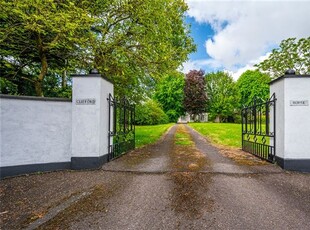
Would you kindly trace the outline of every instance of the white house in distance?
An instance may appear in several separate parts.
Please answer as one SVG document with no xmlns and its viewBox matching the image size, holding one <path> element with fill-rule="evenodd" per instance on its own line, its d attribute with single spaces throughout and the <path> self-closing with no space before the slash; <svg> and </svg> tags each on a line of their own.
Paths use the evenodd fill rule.
<svg viewBox="0 0 310 230">
<path fill-rule="evenodd" d="M 186 113 L 185 115 L 180 117 L 177 122 L 178 123 L 186 123 L 198 121 L 201 122 L 208 122 L 208 113 L 203 113 L 199 115 L 198 114 L 198 119 L 194 120 L 190 115 L 191 114 Z"/>
</svg>

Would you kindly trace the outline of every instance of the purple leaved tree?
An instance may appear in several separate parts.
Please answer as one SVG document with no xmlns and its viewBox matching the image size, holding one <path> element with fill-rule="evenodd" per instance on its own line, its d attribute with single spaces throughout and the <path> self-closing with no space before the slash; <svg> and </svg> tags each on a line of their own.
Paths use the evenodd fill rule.
<svg viewBox="0 0 310 230">
<path fill-rule="evenodd" d="M 184 102 L 183 100 L 185 110 L 190 115 L 193 120 L 197 120 L 198 116 L 205 112 L 206 110 L 207 95 L 206 94 L 205 88 L 204 71 L 202 70 L 192 70 L 187 74 L 186 75 L 184 91 Z"/>
</svg>

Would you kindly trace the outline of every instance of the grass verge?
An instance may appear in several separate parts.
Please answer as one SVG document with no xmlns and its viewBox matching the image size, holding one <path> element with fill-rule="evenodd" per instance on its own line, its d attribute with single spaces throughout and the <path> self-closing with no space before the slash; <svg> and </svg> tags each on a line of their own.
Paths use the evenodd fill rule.
<svg viewBox="0 0 310 230">
<path fill-rule="evenodd" d="M 213 143 L 231 147 L 241 148 L 241 124 L 221 123 L 189 123 L 188 125 L 200 133 L 204 136 L 206 136 Z"/>
<path fill-rule="evenodd" d="M 155 143 L 158 139 L 159 141 L 160 137 L 174 124 L 169 123 L 171 124 L 154 125 L 150 126 L 136 126 L 136 143 L 135 141 L 136 147 L 141 147 L 145 145 Z"/>
</svg>

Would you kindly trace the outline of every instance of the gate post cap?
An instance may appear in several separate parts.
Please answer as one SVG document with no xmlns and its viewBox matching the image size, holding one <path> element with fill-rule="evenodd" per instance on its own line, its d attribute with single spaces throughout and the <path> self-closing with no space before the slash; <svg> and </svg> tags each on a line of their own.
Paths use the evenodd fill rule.
<svg viewBox="0 0 310 230">
<path fill-rule="evenodd" d="M 285 71 L 285 75 L 295 75 L 295 70 L 291 69 L 289 69 Z"/>
<path fill-rule="evenodd" d="M 95 67 L 93 70 L 92 68 L 89 72 L 89 74 L 99 74 L 99 72 Z"/>
</svg>

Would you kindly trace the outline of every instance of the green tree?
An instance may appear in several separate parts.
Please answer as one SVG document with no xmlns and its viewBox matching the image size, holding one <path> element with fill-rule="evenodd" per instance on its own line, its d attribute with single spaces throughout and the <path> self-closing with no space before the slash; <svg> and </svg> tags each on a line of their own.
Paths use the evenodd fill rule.
<svg viewBox="0 0 310 230">
<path fill-rule="evenodd" d="M 1 1 L 1 8 L 0 19 L 1 23 L 0 32 L 1 67 L 11 65 L 8 69 L 13 70 L 11 77 L 19 77 L 32 83 L 34 87 L 37 96 L 43 96 L 43 83 L 50 67 L 57 66 L 64 66 L 65 62 L 64 58 L 78 58 L 73 54 L 77 54 L 76 49 L 81 50 L 90 38 L 89 29 L 94 22 L 91 16 L 84 10 L 76 5 L 73 0 L 56 1 L 52 0 L 34 1 L 21 0 L 17 1 L 9 0 L 11 1 Z M 78 57 L 82 57 L 79 53 Z"/>
<path fill-rule="evenodd" d="M 188 54 L 195 50 L 192 39 L 189 35 L 189 29 L 184 23 L 184 14 L 188 8 L 186 4 L 183 0 L 134 0 L 125 1 L 114 0 L 110 1 L 100 1 L 92 2 L 88 7 L 97 20 L 94 30 L 97 34 L 96 39 L 92 44 L 92 48 L 94 53 L 94 64 L 97 69 L 109 79 L 115 83 L 116 91 L 120 96 L 136 94 L 140 92 L 145 92 L 145 88 L 166 74 L 177 69 L 187 58 Z"/>
<path fill-rule="evenodd" d="M 1 76 L 15 83 L 27 85 L 25 80 L 31 83 L 34 89 L 25 88 L 23 92 L 28 93 L 35 90 L 36 94 L 42 96 L 44 89 L 50 89 L 43 84 L 53 81 L 43 81 L 47 75 L 54 76 L 62 80 L 60 87 L 65 88 L 68 74 L 76 71 L 83 72 L 96 66 L 100 73 L 113 82 L 115 86 L 115 91 L 118 96 L 129 95 L 134 99 L 139 99 L 154 86 L 154 82 L 166 74 L 174 70 L 187 59 L 188 54 L 196 49 L 189 34 L 189 28 L 184 23 L 184 14 L 188 8 L 184 0 L 131 0 L 127 1 L 111 0 L 84 1 L 70 0 L 58 1 L 54 0 L 32 1 L 23 0 L 17 1 L 10 0 L 1 2 L 0 22 L 0 60 Z"/>
<path fill-rule="evenodd" d="M 206 111 L 206 105 L 207 97 L 205 89 L 205 83 L 204 76 L 203 78 L 204 73 L 202 70 L 196 71 L 198 70 L 192 70 L 187 74 L 186 75 L 184 91 L 184 102 L 183 100 L 185 110 L 192 116 L 194 120 L 198 117 L 197 116 Z"/>
<path fill-rule="evenodd" d="M 17 85 L 3 78 L 0 78 L 0 93 L 3 94 L 7 94 L 16 95 L 18 90 L 17 89 Z"/>
<path fill-rule="evenodd" d="M 208 96 L 207 107 L 207 111 L 209 115 L 210 120 L 216 119 L 219 122 L 225 122 L 234 116 L 234 112 L 237 107 L 238 101 L 237 92 L 235 84 L 232 77 L 228 73 L 219 71 L 214 73 L 209 73 L 205 75 L 206 85 L 206 91 Z"/>
<path fill-rule="evenodd" d="M 138 104 L 136 107 L 135 123 L 138 125 L 152 125 L 168 123 L 169 119 L 168 117 L 161 108 L 159 103 L 153 100 L 149 100 L 145 102 Z"/>
<path fill-rule="evenodd" d="M 176 72 L 175 73 L 169 74 L 162 78 L 156 86 L 156 88 L 154 98 L 161 104 L 164 111 L 168 116 L 170 122 L 176 122 L 179 117 L 184 114 L 183 100 L 184 98 L 184 91 L 185 77 L 182 73 Z"/>
<path fill-rule="evenodd" d="M 270 76 L 266 74 L 264 74 L 257 70 L 254 71 L 248 70 L 242 74 L 239 79 L 238 79 L 236 84 L 239 97 L 239 108 L 243 108 L 241 106 L 248 105 L 252 102 L 255 97 L 260 98 L 266 101 L 269 97 L 269 83 L 271 80 Z"/>
<path fill-rule="evenodd" d="M 281 42 L 279 48 L 271 50 L 273 51 L 268 58 L 255 66 L 260 70 L 264 72 L 269 73 L 272 78 L 274 79 L 283 75 L 284 75 L 285 71 L 289 69 L 294 69 L 297 74 L 310 74 L 310 37 L 307 38 L 302 38 L 298 40 L 295 38 L 289 38 Z"/>
</svg>

